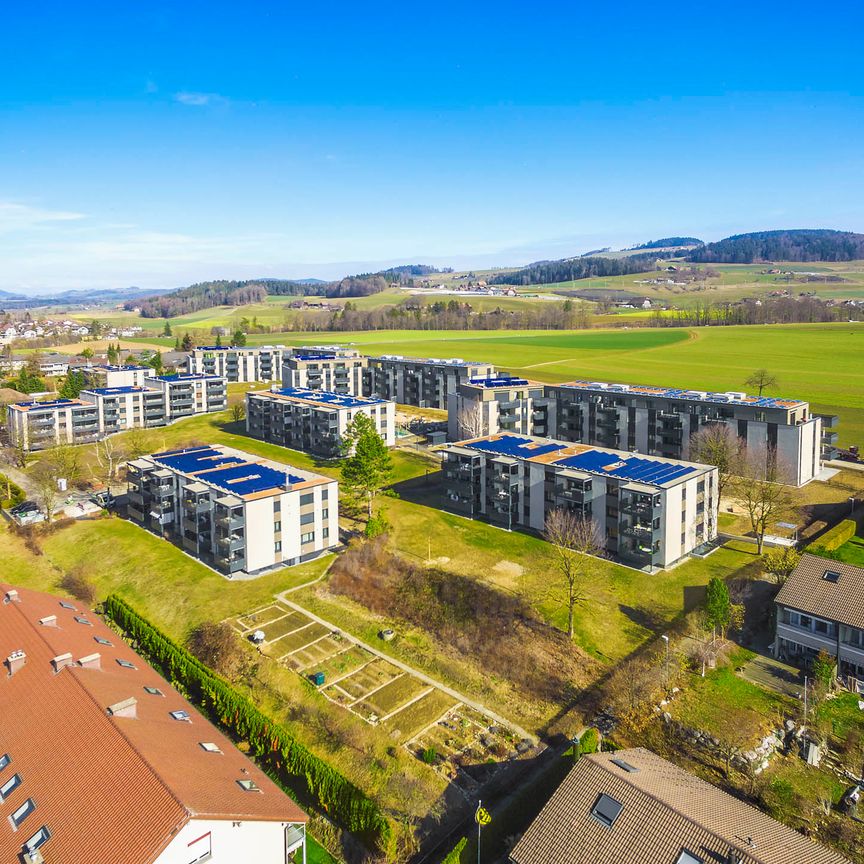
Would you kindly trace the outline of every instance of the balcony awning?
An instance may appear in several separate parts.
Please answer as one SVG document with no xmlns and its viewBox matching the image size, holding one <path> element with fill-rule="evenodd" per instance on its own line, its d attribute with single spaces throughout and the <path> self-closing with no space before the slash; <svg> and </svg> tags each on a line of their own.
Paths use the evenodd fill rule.
<svg viewBox="0 0 864 864">
<path fill-rule="evenodd" d="M 234 496 L 226 495 L 216 499 L 215 503 L 228 507 L 232 507 L 239 506 L 243 503 L 242 500 Z"/>
<path fill-rule="evenodd" d="M 626 482 L 620 486 L 620 489 L 631 492 L 646 494 L 656 494 L 658 490 L 657 487 L 652 486 L 635 482 Z"/>
</svg>

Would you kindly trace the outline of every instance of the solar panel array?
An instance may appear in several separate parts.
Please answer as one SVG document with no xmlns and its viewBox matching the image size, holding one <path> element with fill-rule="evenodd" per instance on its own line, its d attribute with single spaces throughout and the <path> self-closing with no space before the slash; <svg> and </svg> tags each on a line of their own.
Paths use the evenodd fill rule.
<svg viewBox="0 0 864 864">
<path fill-rule="evenodd" d="M 529 384 L 527 379 L 511 376 L 501 375 L 496 377 L 477 377 L 469 378 L 469 384 L 486 388 L 492 388 L 506 386 L 525 386 Z"/>
<path fill-rule="evenodd" d="M 574 468 L 626 480 L 654 485 L 661 485 L 676 480 L 695 471 L 695 467 L 634 456 L 620 457 L 616 454 L 597 450 L 590 450 L 583 453 L 567 457 L 554 463 L 563 467 Z"/>
<path fill-rule="evenodd" d="M 566 448 L 569 445 L 559 442 L 553 442 L 537 443 L 534 439 L 513 435 L 502 435 L 492 439 L 484 439 L 465 445 L 480 451 L 519 458 L 528 459 Z"/>
<path fill-rule="evenodd" d="M 321 360 L 335 360 L 337 355 L 334 353 L 323 353 L 301 354 L 295 353 L 291 355 L 293 359 L 304 361 Z"/>
<path fill-rule="evenodd" d="M 135 392 L 142 392 L 148 388 L 137 386 L 125 385 L 124 386 L 95 388 L 87 388 L 84 392 L 94 393 L 100 395 L 117 395 Z"/>
<path fill-rule="evenodd" d="M 203 380 L 207 379 L 214 380 L 218 379 L 220 376 L 206 374 L 204 373 L 175 373 L 158 376 L 154 376 L 157 380 L 169 382 L 188 381 Z"/>
<path fill-rule="evenodd" d="M 287 387 L 272 392 L 292 398 L 319 403 L 330 407 L 349 408 L 382 403 L 386 400 L 358 397 L 326 391 L 295 387 Z"/>
</svg>

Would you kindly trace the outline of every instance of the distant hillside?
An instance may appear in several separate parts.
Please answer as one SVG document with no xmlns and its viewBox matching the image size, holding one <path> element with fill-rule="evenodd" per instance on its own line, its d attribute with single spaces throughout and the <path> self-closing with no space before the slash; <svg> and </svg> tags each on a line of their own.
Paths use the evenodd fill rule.
<svg viewBox="0 0 864 864">
<path fill-rule="evenodd" d="M 700 246 L 704 245 L 704 241 L 693 237 L 669 237 L 651 241 L 631 247 L 634 250 L 644 250 L 695 246 Z"/>
<path fill-rule="evenodd" d="M 834 262 L 864 259 L 864 234 L 825 229 L 799 229 L 756 232 L 732 236 L 694 250 L 688 257 L 690 261 L 702 263 L 751 263 L 771 261 L 804 262 L 830 261 Z"/>
<path fill-rule="evenodd" d="M 605 257 L 574 258 L 551 261 L 536 262 L 518 270 L 494 276 L 490 281 L 491 284 L 503 284 L 524 285 L 556 283 L 580 279 L 614 276 L 655 271 L 656 256 L 652 253 L 619 258 Z"/>
</svg>

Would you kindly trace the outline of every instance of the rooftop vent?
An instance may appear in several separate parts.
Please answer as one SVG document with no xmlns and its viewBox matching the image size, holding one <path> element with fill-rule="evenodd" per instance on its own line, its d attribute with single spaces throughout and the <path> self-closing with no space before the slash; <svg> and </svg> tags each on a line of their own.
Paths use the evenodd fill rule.
<svg viewBox="0 0 864 864">
<path fill-rule="evenodd" d="M 57 627 L 57 615 L 50 615 L 39 619 L 39 624 L 43 626 L 50 627 Z"/>
<path fill-rule="evenodd" d="M 6 659 L 5 663 L 8 669 L 9 678 L 22 668 L 26 663 L 26 655 L 24 651 L 19 649 L 12 652 Z"/>
<path fill-rule="evenodd" d="M 134 696 L 108 706 L 107 712 L 110 716 L 136 718 L 137 716 L 137 700 Z"/>
<path fill-rule="evenodd" d="M 9 589 L 6 593 L 4 597 L 4 604 L 15 602 L 20 602 L 20 599 L 17 590 L 13 589 Z"/>
<path fill-rule="evenodd" d="M 79 658 L 78 663 L 82 668 L 99 669 L 101 668 L 101 655 L 97 652 Z"/>
<path fill-rule="evenodd" d="M 74 664 L 71 653 L 68 652 L 63 654 L 55 656 L 51 661 L 51 664 L 55 673 L 57 673 L 67 666 Z"/>
</svg>

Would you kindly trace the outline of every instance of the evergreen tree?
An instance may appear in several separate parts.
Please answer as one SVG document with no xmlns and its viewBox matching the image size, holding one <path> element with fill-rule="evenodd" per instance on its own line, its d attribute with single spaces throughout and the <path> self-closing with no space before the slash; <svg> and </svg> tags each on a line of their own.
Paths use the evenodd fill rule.
<svg viewBox="0 0 864 864">
<path fill-rule="evenodd" d="M 217 333 L 215 345 L 217 347 L 222 347 L 222 342 L 221 333 Z"/>
<path fill-rule="evenodd" d="M 723 636 L 732 618 L 732 607 L 728 587 L 724 581 L 717 577 L 712 577 L 707 585 L 705 605 L 705 616 L 708 624 L 720 631 Z"/>
<path fill-rule="evenodd" d="M 163 331 L 163 335 L 167 337 L 171 337 L 172 333 L 170 322 L 166 320 Z"/>
<path fill-rule="evenodd" d="M 187 352 L 193 350 L 194 346 L 193 340 L 190 334 L 186 332 L 183 337 L 181 345 L 182 350 Z"/>
<path fill-rule="evenodd" d="M 363 413 L 358 413 L 348 426 L 342 440 L 341 448 L 346 457 L 341 468 L 342 483 L 347 492 L 359 500 L 366 499 L 368 518 L 373 518 L 373 505 L 374 499 L 390 481 L 393 470 L 392 458 L 383 439 L 378 433 L 371 418 Z"/>
<path fill-rule="evenodd" d="M 83 372 L 72 369 L 70 369 L 65 377 L 62 385 L 58 391 L 60 397 L 68 399 L 77 399 L 81 391 L 86 385 L 86 383 Z"/>
<path fill-rule="evenodd" d="M 147 360 L 147 364 L 151 366 L 157 374 L 161 374 L 164 370 L 161 353 L 160 351 L 155 351 L 151 357 Z"/>
<path fill-rule="evenodd" d="M 236 347 L 242 347 L 246 345 L 246 335 L 241 329 L 237 329 L 234 333 L 232 339 L 232 345 Z"/>
<path fill-rule="evenodd" d="M 118 352 L 119 346 L 115 346 L 113 343 L 109 343 L 106 352 L 107 360 L 110 365 L 118 365 Z"/>
</svg>

